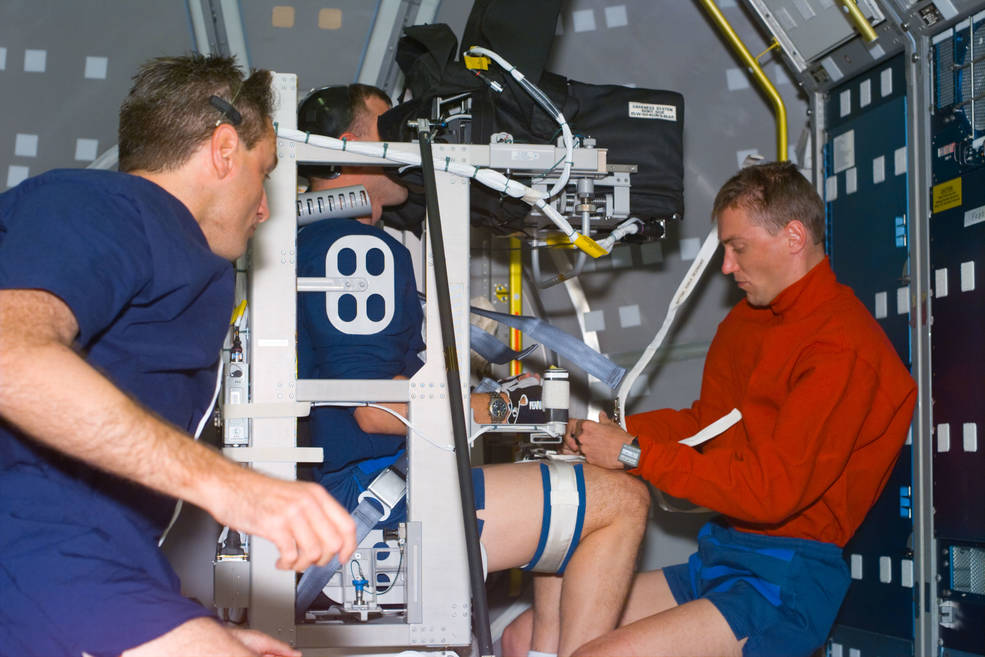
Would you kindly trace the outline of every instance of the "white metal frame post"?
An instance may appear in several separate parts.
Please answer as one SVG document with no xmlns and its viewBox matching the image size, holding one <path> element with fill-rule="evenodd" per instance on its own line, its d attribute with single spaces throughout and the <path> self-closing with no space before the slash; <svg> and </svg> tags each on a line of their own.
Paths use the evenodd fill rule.
<svg viewBox="0 0 985 657">
<path fill-rule="evenodd" d="M 296 294 L 285 293 L 296 288 L 296 168 L 290 155 L 290 145 L 278 139 L 277 149 L 280 163 L 272 173 L 267 189 L 270 218 L 258 231 L 251 248 L 248 287 L 252 341 L 250 377 L 251 404 L 288 404 L 295 401 L 296 375 Z M 249 619 L 252 626 L 288 642 L 295 641 L 294 616 L 295 576 L 293 572 L 275 569 L 279 554 L 272 542 L 253 537 L 251 543 L 251 577 Z M 286 413 L 284 417 L 254 417 L 250 448 L 257 450 L 285 450 L 285 459 L 296 445 L 296 418 Z M 297 78 L 293 75 L 276 74 L 273 81 L 274 90 L 279 103 L 274 119 L 280 126 L 296 127 Z M 283 479 L 296 480 L 296 463 L 290 460 L 253 462 L 253 467 Z"/>
</svg>

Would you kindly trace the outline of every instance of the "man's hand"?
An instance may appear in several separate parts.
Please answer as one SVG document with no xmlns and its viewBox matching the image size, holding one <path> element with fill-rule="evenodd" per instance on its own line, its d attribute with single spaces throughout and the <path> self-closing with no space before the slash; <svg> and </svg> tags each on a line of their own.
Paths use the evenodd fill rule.
<svg viewBox="0 0 985 657">
<path fill-rule="evenodd" d="M 565 445 L 571 452 L 583 454 L 590 464 L 605 468 L 619 470 L 624 469 L 623 464 L 617 459 L 622 445 L 632 443 L 633 436 L 625 432 L 604 413 L 600 411 L 599 422 L 593 422 L 589 420 L 569 420 L 567 431 L 564 437 Z"/>
<path fill-rule="evenodd" d="M 279 568 L 301 570 L 314 563 L 325 564 L 336 554 L 345 562 L 355 548 L 354 522 L 349 514 L 318 484 L 288 481 L 268 477 L 234 463 L 144 409 L 80 357 L 71 345 L 79 327 L 70 308 L 58 297 L 40 290 L 0 290 L 0 418 L 48 446 L 93 466 L 206 509 L 219 523 L 271 540 L 280 550 Z"/>
<path fill-rule="evenodd" d="M 302 653 L 289 645 L 257 630 L 234 628 L 227 628 L 234 637 L 252 651 L 264 657 L 301 657 Z"/>
<path fill-rule="evenodd" d="M 275 544 L 281 556 L 275 565 L 280 569 L 302 571 L 313 564 L 326 565 L 335 554 L 343 564 L 347 561 L 356 547 L 355 524 L 350 514 L 318 484 L 309 482 L 286 481 L 270 477 L 236 466 L 242 473 L 235 485 L 227 488 L 230 493 L 225 500 L 219 499 L 207 509 L 221 524 L 226 524 L 235 529 L 266 538 Z"/>
</svg>

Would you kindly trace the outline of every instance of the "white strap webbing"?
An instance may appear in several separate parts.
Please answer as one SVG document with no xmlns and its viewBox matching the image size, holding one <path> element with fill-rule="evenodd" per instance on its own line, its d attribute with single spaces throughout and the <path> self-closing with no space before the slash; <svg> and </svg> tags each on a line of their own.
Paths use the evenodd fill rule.
<svg viewBox="0 0 985 657">
<path fill-rule="evenodd" d="M 663 323 L 653 340 L 643 353 L 638 361 L 622 380 L 617 392 L 619 407 L 619 416 L 621 424 L 625 429 L 625 403 L 632 386 L 641 373 L 649 364 L 657 350 L 660 348 L 679 309 L 686 301 L 691 294 L 718 246 L 717 227 L 713 226 L 689 269 L 672 299 Z"/>
<path fill-rule="evenodd" d="M 733 408 L 730 412 L 690 437 L 679 440 L 678 443 L 693 447 L 708 441 L 724 432 L 742 419 L 742 414 L 737 408 Z"/>
</svg>

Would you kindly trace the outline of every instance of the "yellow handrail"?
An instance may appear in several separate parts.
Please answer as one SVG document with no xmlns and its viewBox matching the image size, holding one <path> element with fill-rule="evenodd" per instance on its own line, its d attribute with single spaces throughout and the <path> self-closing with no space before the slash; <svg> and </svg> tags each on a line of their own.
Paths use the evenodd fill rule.
<svg viewBox="0 0 985 657">
<path fill-rule="evenodd" d="M 866 42 L 871 42 L 877 40 L 877 34 L 865 16 L 861 11 L 854 0 L 840 0 L 841 3 L 847 14 L 849 19 Z"/>
<path fill-rule="evenodd" d="M 785 105 L 777 90 L 764 73 L 757 60 L 751 54 L 721 12 L 713 0 L 699 0 L 715 23 L 716 23 L 735 51 L 740 57 L 769 98 L 774 106 L 776 117 L 777 151 L 777 161 L 787 161 L 787 125 Z"/>
</svg>

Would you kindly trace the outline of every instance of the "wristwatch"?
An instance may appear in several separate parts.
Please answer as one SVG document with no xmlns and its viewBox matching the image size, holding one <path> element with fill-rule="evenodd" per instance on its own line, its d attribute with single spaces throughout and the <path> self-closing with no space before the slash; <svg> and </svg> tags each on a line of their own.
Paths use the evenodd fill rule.
<svg viewBox="0 0 985 657">
<path fill-rule="evenodd" d="M 499 393 L 490 393 L 490 398 L 488 408 L 491 419 L 493 423 L 500 423 L 504 421 L 509 414 L 510 410 L 509 404 L 501 397 Z"/>
<path fill-rule="evenodd" d="M 636 468 L 639 464 L 641 452 L 641 448 L 639 447 L 638 438 L 634 437 L 633 441 L 628 444 L 624 444 L 621 448 L 617 460 L 623 464 L 625 469 L 631 469 Z"/>
</svg>

